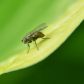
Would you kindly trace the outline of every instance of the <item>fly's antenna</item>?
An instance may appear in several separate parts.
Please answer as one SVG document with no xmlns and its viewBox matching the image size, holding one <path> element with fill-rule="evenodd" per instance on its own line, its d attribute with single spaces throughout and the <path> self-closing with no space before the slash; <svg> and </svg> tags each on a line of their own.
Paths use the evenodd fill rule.
<svg viewBox="0 0 84 84">
<path fill-rule="evenodd" d="M 21 40 L 22 42 L 24 41 L 22 40 Z"/>
</svg>

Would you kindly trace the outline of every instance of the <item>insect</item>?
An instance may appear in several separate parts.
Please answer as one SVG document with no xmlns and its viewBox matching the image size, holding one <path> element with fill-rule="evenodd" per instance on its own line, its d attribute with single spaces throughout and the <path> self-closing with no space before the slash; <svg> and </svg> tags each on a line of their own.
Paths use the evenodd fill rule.
<svg viewBox="0 0 84 84">
<path fill-rule="evenodd" d="M 27 44 L 29 48 L 28 53 L 30 49 L 30 47 L 29 43 L 32 43 L 30 42 L 35 41 L 35 44 L 38 50 L 39 50 L 37 46 L 36 41 L 38 38 L 46 39 L 50 39 L 48 38 L 43 38 L 45 35 L 41 32 L 39 32 L 47 27 L 46 24 L 47 23 L 44 23 L 40 25 L 31 32 L 26 35 L 27 36 L 23 38 L 22 42 L 24 42 L 24 44 Z"/>
</svg>

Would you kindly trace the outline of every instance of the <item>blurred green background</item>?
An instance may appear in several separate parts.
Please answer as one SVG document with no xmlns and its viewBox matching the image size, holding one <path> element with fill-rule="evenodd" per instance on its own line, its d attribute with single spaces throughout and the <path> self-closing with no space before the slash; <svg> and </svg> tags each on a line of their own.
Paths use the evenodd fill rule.
<svg viewBox="0 0 84 84">
<path fill-rule="evenodd" d="M 79 26 L 67 40 L 54 52 L 47 58 L 39 63 L 36 64 L 30 67 L 20 70 L 8 73 L 6 73 L 0 76 L 0 84 L 84 84 L 84 38 L 83 40 L 84 32 L 84 20 Z"/>
<path fill-rule="evenodd" d="M 83 40 L 84 32 L 84 21 L 83 21 L 68 39 L 55 51 L 47 58 L 41 62 L 30 67 L 20 70 L 8 73 L 6 73 L 2 75 L 0 75 L 0 84 L 84 84 L 84 45 L 84 38 Z M 45 0 L 39 0 L 41 1 L 35 0 L 13 0 L 14 1 L 8 0 L 0 0 L 0 39 L 1 37 L 0 46 L 0 62 L 9 56 L 9 57 L 14 54 L 22 51 L 26 49 L 27 48 L 25 44 L 25 47 L 24 45 L 21 41 L 24 35 L 28 33 L 28 29 L 30 31 L 36 26 L 41 23 L 45 22 L 48 24 L 52 23 L 53 22 L 63 14 L 67 9 L 69 5 L 78 0 Z"/>
</svg>

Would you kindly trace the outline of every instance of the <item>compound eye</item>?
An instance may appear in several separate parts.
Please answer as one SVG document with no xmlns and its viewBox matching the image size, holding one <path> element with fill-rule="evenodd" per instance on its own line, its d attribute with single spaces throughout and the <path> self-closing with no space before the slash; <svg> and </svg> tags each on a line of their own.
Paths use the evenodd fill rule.
<svg viewBox="0 0 84 84">
<path fill-rule="evenodd" d="M 25 38 L 23 40 L 25 44 L 27 41 L 27 39 Z"/>
</svg>

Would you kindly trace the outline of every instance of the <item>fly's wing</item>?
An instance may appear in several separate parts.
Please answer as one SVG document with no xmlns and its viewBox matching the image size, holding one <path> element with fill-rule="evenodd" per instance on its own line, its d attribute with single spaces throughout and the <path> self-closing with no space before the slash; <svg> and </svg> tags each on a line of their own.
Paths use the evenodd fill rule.
<svg viewBox="0 0 84 84">
<path fill-rule="evenodd" d="M 42 24 L 37 27 L 31 32 L 26 35 L 26 38 L 29 39 L 30 38 L 32 34 L 39 32 L 47 27 L 46 24 L 47 23 L 44 23 Z"/>
<path fill-rule="evenodd" d="M 35 28 L 32 32 L 35 33 L 35 32 L 39 32 L 47 27 L 46 24 L 47 23 L 44 23 Z"/>
</svg>

